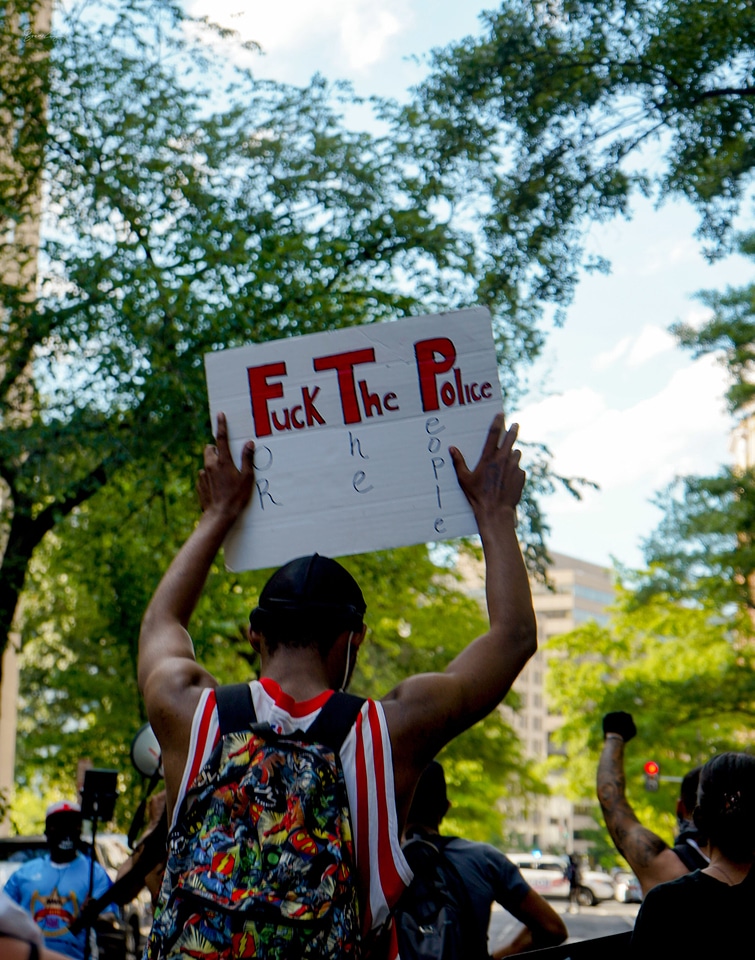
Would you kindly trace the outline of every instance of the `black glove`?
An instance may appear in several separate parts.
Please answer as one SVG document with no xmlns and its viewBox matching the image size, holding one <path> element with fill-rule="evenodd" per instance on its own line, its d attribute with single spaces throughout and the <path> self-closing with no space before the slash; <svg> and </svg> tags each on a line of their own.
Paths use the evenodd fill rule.
<svg viewBox="0 0 755 960">
<path fill-rule="evenodd" d="M 616 733 L 620 735 L 625 743 L 630 741 L 636 734 L 637 730 L 631 714 L 623 711 L 617 711 L 605 715 L 603 719 L 603 729 L 604 735 L 611 733 Z"/>
</svg>

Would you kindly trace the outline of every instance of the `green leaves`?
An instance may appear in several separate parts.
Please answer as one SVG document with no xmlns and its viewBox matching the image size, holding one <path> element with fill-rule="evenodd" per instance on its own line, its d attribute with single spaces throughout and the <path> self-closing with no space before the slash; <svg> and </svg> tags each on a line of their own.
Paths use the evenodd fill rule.
<svg viewBox="0 0 755 960">
<path fill-rule="evenodd" d="M 542 302 L 569 303 L 583 258 L 583 236 L 590 222 L 627 214 L 634 190 L 663 197 L 682 194 L 696 206 L 701 216 L 700 234 L 712 255 L 720 254 L 730 238 L 730 224 L 752 179 L 755 144 L 753 105 L 755 101 L 755 12 L 747 2 L 719 5 L 708 0 L 651 2 L 628 0 L 594 0 L 561 4 L 558 9 L 529 0 L 507 0 L 485 15 L 483 33 L 434 52 L 429 77 L 417 87 L 415 98 L 400 120 L 422 146 L 422 172 L 443 196 L 453 193 L 455 204 L 477 205 L 485 251 L 494 252 L 497 283 L 488 282 L 485 295 L 513 307 L 518 316 L 535 316 Z"/>
<path fill-rule="evenodd" d="M 679 784 L 663 782 L 663 776 L 680 776 L 722 750 L 743 749 L 748 739 L 755 706 L 755 675 L 748 617 L 723 616 L 719 605 L 711 598 L 692 605 L 678 603 L 663 595 L 655 595 L 640 604 L 634 591 L 623 589 L 606 627 L 591 623 L 549 642 L 548 696 L 553 709 L 564 717 L 564 723 L 554 736 L 565 748 L 567 762 L 555 760 L 575 800 L 595 796 L 595 780 L 602 739 L 601 719 L 606 713 L 622 709 L 632 714 L 639 732 L 625 751 L 628 798 L 641 821 L 670 841 L 673 830 L 672 812 Z M 652 796 L 643 791 L 642 764 L 652 758 L 661 766 L 661 792 Z"/>
<path fill-rule="evenodd" d="M 481 272 L 465 225 L 452 224 L 416 173 L 416 164 L 402 143 L 345 128 L 339 111 L 355 99 L 349 90 L 317 78 L 304 90 L 258 81 L 246 70 L 229 68 L 223 53 L 236 41 L 192 22 L 180 5 L 153 0 L 124 4 L 116 0 L 93 11 L 85 2 L 56 10 L 55 42 L 41 60 L 21 43 L 19 19 L 0 21 L 0 39 L 13 54 L 7 64 L 21 99 L 34 100 L 38 147 L 45 150 L 42 232 L 37 207 L 6 194 L 22 229 L 0 235 L 0 265 L 26 259 L 32 273 L 0 272 L 0 473 L 9 488 L 3 508 L 14 517 L 4 554 L 4 572 L 14 572 L 0 591 L 0 650 L 4 645 L 30 556 L 49 530 L 128 466 L 147 496 L 158 477 L 210 435 L 202 360 L 205 351 L 451 307 L 474 301 Z M 39 186 L 41 172 L 25 154 L 0 158 L 0 216 L 3 184 L 16 183 L 25 196 Z M 506 347 L 509 370 L 527 358 Z M 41 245 L 37 283 L 32 280 L 37 239 Z M 22 110 L 16 122 L 20 137 L 28 118 Z M 26 179 L 14 174 L 25 163 Z"/>
<path fill-rule="evenodd" d="M 626 750 L 628 796 L 641 821 L 670 838 L 671 821 L 660 813 L 671 808 L 675 785 L 664 786 L 663 775 L 680 776 L 715 753 L 748 748 L 755 706 L 755 652 L 753 648 L 755 481 L 750 455 L 753 339 L 753 287 L 703 293 L 702 298 L 714 315 L 699 327 L 677 326 L 674 330 L 683 345 L 698 355 L 710 353 L 719 356 L 730 374 L 729 406 L 742 417 L 736 436 L 740 462 L 711 476 L 681 476 L 655 499 L 664 517 L 644 544 L 648 569 L 624 574 L 625 585 L 607 626 L 589 624 L 551 643 L 549 690 L 554 706 L 566 719 L 557 735 L 566 748 L 569 761 L 564 770 L 575 797 L 592 795 L 601 736 L 600 719 L 607 711 L 626 710 L 633 714 L 640 733 Z M 641 765 L 650 758 L 661 765 L 661 796 L 652 798 L 641 791 Z M 753 253 L 753 237 L 740 238 L 742 252 Z"/>
<path fill-rule="evenodd" d="M 147 497 L 142 474 L 125 468 L 112 482 L 67 519 L 39 550 L 30 570 L 19 626 L 24 637 L 17 756 L 18 799 L 26 796 L 26 789 L 62 790 L 72 782 L 78 760 L 87 756 L 96 765 L 120 770 L 122 794 L 117 807 L 117 822 L 124 828 L 140 799 L 141 785 L 128 759 L 131 740 L 146 718 L 136 683 L 136 653 L 141 616 L 156 584 L 191 527 L 197 514 L 189 463 L 168 470 Z M 368 639 L 360 651 L 352 686 L 355 692 L 379 698 L 412 672 L 440 670 L 487 626 L 477 602 L 459 592 L 452 571 L 434 563 L 424 545 L 346 558 L 343 562 L 361 584 L 367 601 Z M 522 756 L 517 737 L 497 713 L 447 747 L 443 756 L 453 793 L 453 820 L 467 836 L 500 843 L 505 816 L 496 801 L 542 788 Z M 257 676 L 259 665 L 246 636 L 249 615 L 269 572 L 227 573 L 218 559 L 190 625 L 198 660 L 223 683 Z"/>
<path fill-rule="evenodd" d="M 750 407 L 754 388 L 752 383 L 755 325 L 755 302 L 752 284 L 722 292 L 706 291 L 699 297 L 713 312 L 712 317 L 698 327 L 678 325 L 672 329 L 682 344 L 696 355 L 713 354 L 725 365 L 730 381 L 727 397 L 731 411 L 742 418 L 735 432 L 737 464 L 719 470 L 716 475 L 680 477 L 657 497 L 656 503 L 663 510 L 663 520 L 644 545 L 650 567 L 649 574 L 640 585 L 639 598 L 660 591 L 678 598 L 706 599 L 718 603 L 722 611 L 728 611 L 730 604 L 740 611 L 752 610 L 755 603 L 752 590 L 755 567 L 755 478 L 750 450 Z M 740 237 L 740 250 L 745 256 L 753 253 L 753 236 Z"/>
</svg>

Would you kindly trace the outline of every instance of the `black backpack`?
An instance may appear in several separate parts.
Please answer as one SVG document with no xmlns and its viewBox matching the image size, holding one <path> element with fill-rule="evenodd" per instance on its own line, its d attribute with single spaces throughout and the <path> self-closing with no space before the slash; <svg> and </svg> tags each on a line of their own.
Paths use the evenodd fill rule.
<svg viewBox="0 0 755 960">
<path fill-rule="evenodd" d="M 402 895 L 394 911 L 400 960 L 478 960 L 489 957 L 487 946 L 487 931 L 479 930 L 466 886 L 445 852 L 445 846 L 454 838 L 416 833 L 403 846 L 403 853 L 414 875 L 412 882 Z"/>
</svg>

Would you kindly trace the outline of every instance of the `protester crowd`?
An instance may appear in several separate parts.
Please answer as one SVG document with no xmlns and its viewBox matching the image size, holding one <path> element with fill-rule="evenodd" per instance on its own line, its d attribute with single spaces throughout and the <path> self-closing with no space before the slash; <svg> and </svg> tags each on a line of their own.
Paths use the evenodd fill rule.
<svg viewBox="0 0 755 960">
<path fill-rule="evenodd" d="M 195 658 L 188 626 L 216 553 L 248 503 L 254 486 L 253 443 L 245 445 L 238 468 L 230 453 L 225 416 L 218 415 L 216 444 L 206 447 L 198 482 L 202 517 L 160 582 L 144 616 L 139 647 L 139 686 L 162 753 L 165 799 L 128 872 L 112 889 L 105 872 L 93 873 L 76 849 L 82 813 L 74 802 L 48 809 L 46 831 L 51 853 L 13 873 L 0 900 L 0 951 L 3 957 L 86 960 L 95 949 L 78 921 L 94 901 L 97 908 L 150 876 L 156 909 L 144 960 L 205 960 L 327 958 L 478 960 L 490 956 L 487 935 L 492 904 L 499 903 L 519 921 L 517 935 L 494 957 L 556 947 L 568 938 L 565 923 L 504 855 L 491 846 L 440 833 L 450 802 L 438 753 L 452 739 L 496 709 L 536 648 L 536 629 L 529 582 L 516 535 L 516 512 L 525 480 L 516 443 L 517 429 L 494 417 L 477 465 L 470 468 L 457 448 L 449 451 L 461 487 L 474 513 L 485 557 L 488 628 L 442 671 L 409 677 L 379 701 L 346 693 L 366 632 L 366 604 L 360 586 L 341 564 L 318 554 L 294 559 L 272 574 L 249 618 L 249 641 L 260 658 L 259 678 L 223 687 Z M 628 950 L 632 956 L 718 956 L 722 945 L 744 937 L 755 845 L 755 757 L 723 753 L 684 779 L 677 809 L 680 833 L 672 847 L 640 823 L 625 796 L 624 750 L 637 731 L 632 716 L 617 711 L 604 717 L 604 743 L 597 774 L 598 797 L 610 836 L 641 882 L 644 898 Z M 575 906 L 580 867 L 572 857 L 568 875 Z"/>
</svg>

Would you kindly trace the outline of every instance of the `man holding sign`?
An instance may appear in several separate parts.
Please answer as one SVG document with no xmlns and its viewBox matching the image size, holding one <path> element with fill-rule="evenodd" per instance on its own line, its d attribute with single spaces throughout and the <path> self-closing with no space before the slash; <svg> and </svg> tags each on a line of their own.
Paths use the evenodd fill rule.
<svg viewBox="0 0 755 960">
<path fill-rule="evenodd" d="M 444 745 L 497 707 L 536 648 L 536 628 L 528 579 L 515 531 L 516 511 L 525 479 L 515 448 L 517 425 L 506 430 L 502 413 L 493 419 L 477 466 L 470 470 L 457 447 L 448 449 L 459 484 L 473 512 L 484 547 L 489 628 L 439 673 L 410 676 L 379 702 L 333 693 L 347 685 L 365 632 L 365 604 L 358 586 L 340 564 L 316 554 L 289 562 L 269 580 L 250 619 L 250 643 L 260 653 L 261 679 L 245 685 L 257 724 L 252 731 L 237 720 L 242 708 L 217 683 L 196 661 L 187 627 L 215 555 L 250 499 L 254 487 L 253 442 L 244 445 L 238 470 L 230 453 L 225 415 L 217 417 L 217 446 L 207 446 L 198 486 L 204 515 L 163 578 L 144 616 L 139 649 L 139 680 L 150 722 L 161 744 L 171 826 L 168 867 L 147 954 L 151 958 L 210 955 L 214 957 L 367 956 L 411 874 L 400 851 L 399 838 L 420 773 Z M 315 814 L 307 810 L 308 795 L 322 799 L 329 780 L 344 786 L 348 806 L 343 820 L 329 818 L 335 805 L 324 799 Z M 292 890 L 251 890 L 264 872 L 287 873 Z M 281 804 L 276 791 L 291 766 L 307 773 L 290 777 L 292 794 Z M 319 893 L 292 888 L 310 883 L 312 872 L 322 881 Z M 316 747 L 321 766 L 309 759 L 310 738 L 326 745 Z M 396 950 L 389 933 L 379 947 Z M 223 850 L 216 846 L 219 835 L 229 840 Z M 264 909 L 246 903 L 264 899 Z M 305 789 L 295 792 L 314 769 Z M 347 730 L 339 729 L 351 709 Z M 336 754 L 335 774 L 327 765 Z"/>
</svg>

